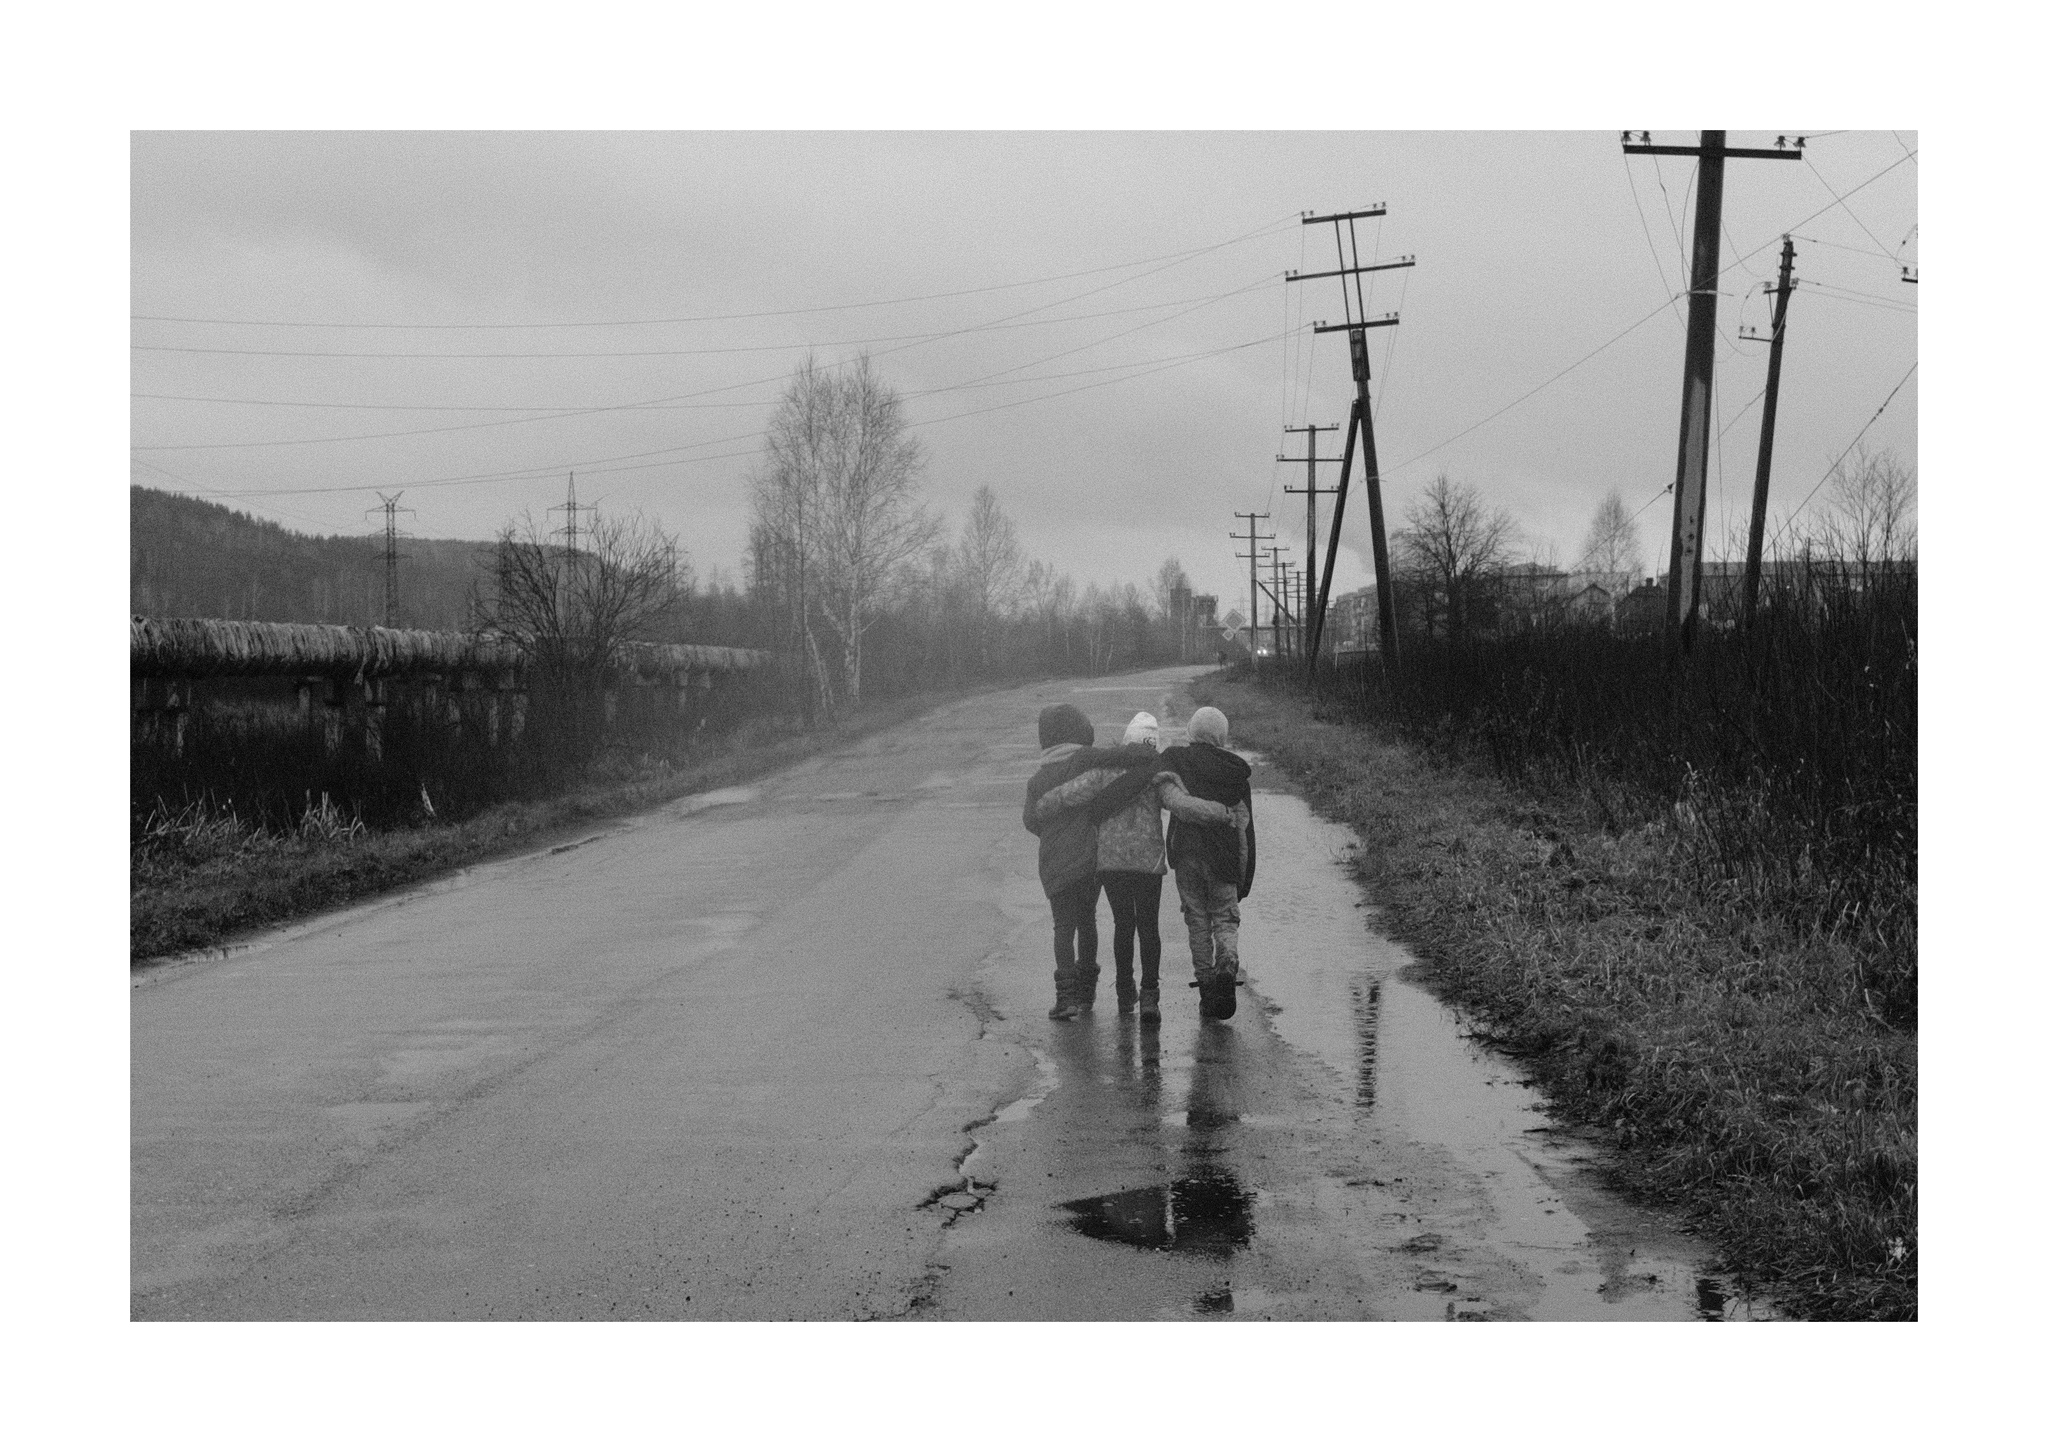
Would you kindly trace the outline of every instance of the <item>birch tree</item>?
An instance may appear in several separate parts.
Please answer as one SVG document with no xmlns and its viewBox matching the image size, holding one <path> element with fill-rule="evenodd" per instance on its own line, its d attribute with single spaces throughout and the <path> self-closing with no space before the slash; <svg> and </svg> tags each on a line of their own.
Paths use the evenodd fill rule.
<svg viewBox="0 0 2048 1452">
<path fill-rule="evenodd" d="M 769 422 L 765 460 L 753 484 L 754 526 L 766 551 L 785 573 L 779 588 L 792 642 L 801 652 L 826 714 L 860 704 L 863 648 L 867 631 L 890 598 L 899 569 L 931 544 L 936 526 L 915 497 L 924 458 L 904 419 L 900 396 L 880 380 L 865 353 L 850 366 L 831 370 L 809 357 L 799 366 Z"/>
<path fill-rule="evenodd" d="M 1618 490 L 1612 490 L 1597 507 L 1580 556 L 1579 568 L 1584 571 L 1605 575 L 1628 575 L 1632 580 L 1640 578 L 1643 572 L 1643 558 L 1636 530 Z"/>
</svg>

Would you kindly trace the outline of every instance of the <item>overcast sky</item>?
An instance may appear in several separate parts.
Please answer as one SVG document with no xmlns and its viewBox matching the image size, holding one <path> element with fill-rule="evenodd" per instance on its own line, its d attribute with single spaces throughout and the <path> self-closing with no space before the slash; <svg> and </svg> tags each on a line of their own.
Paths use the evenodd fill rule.
<svg viewBox="0 0 2048 1452">
<path fill-rule="evenodd" d="M 1264 510 L 1300 560 L 1302 466 L 1276 464 L 1284 424 L 1341 423 L 1351 394 L 1342 337 L 1313 337 L 1307 325 L 1343 315 L 1335 280 L 1283 284 L 1282 272 L 1335 266 L 1330 226 L 1302 227 L 1300 212 L 1389 207 L 1357 232 L 1367 260 L 1415 254 L 1417 267 L 1379 275 L 1368 308 L 1402 316 L 1372 336 L 1379 446 L 1392 521 L 1440 469 L 1514 514 L 1526 553 L 1572 561 L 1598 500 L 1619 488 L 1654 568 L 1668 538 L 1684 323 L 1680 290 L 1690 241 L 1691 160 L 1623 157 L 1617 131 L 1418 133 L 140 133 L 133 142 L 133 481 L 212 498 L 310 532 L 368 531 L 377 490 L 403 490 L 415 534 L 479 538 L 562 499 L 571 467 L 583 499 L 650 512 L 680 535 L 700 573 L 739 574 L 754 450 L 784 378 L 808 348 L 830 363 L 869 349 L 928 450 L 927 498 L 956 525 L 976 487 L 989 484 L 1018 523 L 1027 552 L 1086 581 L 1145 580 L 1170 553 L 1228 607 L 1244 598 L 1233 512 Z M 1766 360 L 1767 282 L 1788 229 L 1798 248 L 1773 481 L 1774 516 L 1790 512 L 1897 388 L 1864 442 L 1916 456 L 1916 288 L 1899 277 L 1917 258 L 1916 132 L 1817 133 L 1802 160 L 1728 163 L 1714 450 L 1707 507 L 1710 554 L 1747 526 Z M 1337 589 L 1370 579 L 1362 496 L 1347 519 Z M 1767 144 L 1776 133 L 1733 132 L 1733 144 Z"/>
</svg>

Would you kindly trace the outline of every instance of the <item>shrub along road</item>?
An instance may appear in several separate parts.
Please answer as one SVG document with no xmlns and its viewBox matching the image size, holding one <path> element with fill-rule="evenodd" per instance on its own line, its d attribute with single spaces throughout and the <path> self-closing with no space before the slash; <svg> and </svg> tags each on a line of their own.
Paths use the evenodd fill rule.
<svg viewBox="0 0 2048 1452">
<path fill-rule="evenodd" d="M 1505 1065 L 1461 1038 L 1442 1006 L 1402 978 L 1402 951 L 1373 934 L 1341 867 L 1348 834 L 1313 818 L 1272 770 L 1260 769 L 1261 870 L 1243 936 L 1250 986 L 1230 1024 L 1199 1024 L 1180 930 L 1166 911 L 1166 1023 L 1142 1029 L 1105 1002 L 1073 1024 L 1049 1024 L 1048 917 L 1018 813 L 1041 703 L 1073 699 L 1109 734 L 1139 708 L 1183 724 L 1190 667 L 1121 678 L 1040 685 L 968 698 L 760 780 L 671 803 L 556 848 L 473 868 L 419 890 L 302 924 L 219 959 L 155 966 L 137 975 L 132 1014 L 132 1313 L 139 1319 L 395 1318 L 1681 1318 L 1739 1311 L 1699 1247 L 1599 1190 L 1585 1152 L 1546 1121 Z"/>
<path fill-rule="evenodd" d="M 1597 1128 L 1621 1182 L 1641 1196 L 1682 1208 L 1745 1275 L 1773 1283 L 1781 1309 L 1826 1318 L 1905 1318 L 1917 1313 L 1917 1034 L 1889 1023 L 1872 1002 L 1850 943 L 1784 916 L 1720 877 L 1680 813 L 1614 822 L 1602 803 L 1561 792 L 1537 793 L 1429 762 L 1371 729 L 1317 718 L 1299 695 L 1215 678 L 1198 683 L 1195 694 L 1229 712 L 1241 741 L 1263 748 L 1296 776 L 1315 809 L 1356 829 L 1365 847 L 1352 865 L 1394 933 L 1422 953 L 1426 983 L 1473 1012 L 1574 1121 Z"/>
</svg>

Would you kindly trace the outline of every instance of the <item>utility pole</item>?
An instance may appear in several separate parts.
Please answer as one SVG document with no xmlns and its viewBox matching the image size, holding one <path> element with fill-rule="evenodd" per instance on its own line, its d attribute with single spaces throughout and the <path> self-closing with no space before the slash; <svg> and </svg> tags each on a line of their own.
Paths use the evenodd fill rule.
<svg viewBox="0 0 2048 1452">
<path fill-rule="evenodd" d="M 1768 492 L 1787 312 L 1793 281 L 1791 272 L 1795 254 L 1790 234 L 1784 236 L 1775 299 L 1766 385 L 1744 579 L 1743 618 L 1746 625 L 1754 618 L 1758 600 Z"/>
<path fill-rule="evenodd" d="M 1231 533 L 1230 538 L 1250 541 L 1250 553 L 1237 553 L 1236 558 L 1249 560 L 1251 625 L 1252 631 L 1252 659 L 1255 670 L 1257 665 L 1258 621 L 1258 595 L 1260 587 L 1258 568 L 1260 559 L 1258 522 L 1271 516 L 1259 512 L 1235 513 L 1233 517 L 1248 521 L 1248 534 Z"/>
<path fill-rule="evenodd" d="M 1310 424 L 1306 426 L 1283 426 L 1283 433 L 1306 433 L 1308 437 L 1308 451 L 1305 457 L 1291 459 L 1283 454 L 1275 457 L 1280 462 L 1301 462 L 1307 464 L 1307 483 L 1305 488 L 1284 487 L 1285 493 L 1305 495 L 1306 554 L 1305 559 L 1306 595 L 1311 601 L 1315 594 L 1315 560 L 1317 541 L 1317 497 L 1335 492 L 1318 489 L 1316 483 L 1317 437 L 1320 432 L 1335 432 L 1339 426 Z"/>
<path fill-rule="evenodd" d="M 1630 131 L 1622 133 L 1624 154 L 1691 156 L 1699 159 L 1683 391 L 1681 398 L 1679 457 L 1674 505 L 1667 628 L 1675 644 L 1689 651 L 1696 631 L 1701 575 L 1701 537 L 1708 458 L 1724 165 L 1727 158 L 1799 160 L 1804 151 L 1779 136 L 1776 149 L 1727 147 L 1725 130 L 1701 130 L 1699 146 L 1652 145 L 1647 131 L 1636 144 Z"/>
<path fill-rule="evenodd" d="M 1363 444 L 1382 654 L 1389 667 L 1398 666 L 1398 647 L 1375 436 L 1369 396 L 1369 362 L 1366 345 L 1366 329 L 1399 324 L 1393 313 L 1369 321 L 1365 316 L 1363 288 L 1358 279 L 1364 273 L 1414 266 L 1412 254 L 1390 262 L 1362 265 L 1354 226 L 1358 218 L 1385 216 L 1383 204 L 1360 211 L 1303 218 L 1303 226 L 1330 223 L 1335 229 L 1339 266 L 1333 271 L 1307 274 L 1288 272 L 1287 282 L 1337 276 L 1342 287 L 1346 322 L 1340 325 L 1316 324 L 1315 333 L 1346 332 L 1357 395 L 1353 401 L 1331 523 L 1331 533 L 1310 625 L 1311 670 L 1319 651 L 1356 444 Z M 1350 240 L 1350 265 L 1346 265 L 1344 242 Z"/>
<path fill-rule="evenodd" d="M 403 490 L 388 495 L 377 490 L 384 521 L 382 558 L 384 578 L 383 601 L 383 624 L 388 630 L 397 628 L 397 565 L 402 556 L 397 552 L 400 535 L 397 525 L 398 513 L 414 514 L 413 509 L 400 507 Z"/>
<path fill-rule="evenodd" d="M 1282 552 L 1289 548 L 1275 543 L 1268 548 L 1268 597 L 1274 602 L 1275 658 L 1292 651 L 1291 622 L 1287 612 L 1284 582 L 1287 565 L 1281 558 Z"/>
</svg>

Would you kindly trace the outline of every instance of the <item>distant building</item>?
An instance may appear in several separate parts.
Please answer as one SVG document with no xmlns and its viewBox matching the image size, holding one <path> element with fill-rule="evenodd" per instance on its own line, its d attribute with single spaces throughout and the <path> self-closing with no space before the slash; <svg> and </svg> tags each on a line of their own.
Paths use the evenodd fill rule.
<svg viewBox="0 0 2048 1452">
<path fill-rule="evenodd" d="M 1668 586 L 1660 580 L 1647 578 L 1614 602 L 1613 621 L 1616 631 L 1627 634 L 1652 633 L 1664 626 Z"/>
<path fill-rule="evenodd" d="M 1336 652 L 1341 653 L 1363 650 L 1378 650 L 1377 587 L 1367 586 L 1330 599 L 1325 630 Z"/>
<path fill-rule="evenodd" d="M 1176 631 L 1181 659 L 1208 658 L 1223 649 L 1222 627 L 1216 619 L 1217 596 L 1196 594 L 1186 585 L 1172 588 L 1169 600 L 1169 625 Z"/>
<path fill-rule="evenodd" d="M 1530 564 L 1511 567 L 1499 576 L 1499 627 L 1503 630 L 1528 629 L 1570 623 L 1613 623 L 1617 603 L 1631 590 L 1635 578 L 1625 573 L 1586 571 L 1565 572 L 1551 567 Z"/>
<path fill-rule="evenodd" d="M 1760 561 L 1759 594 L 1762 601 L 1793 596 L 1824 605 L 1830 596 L 1859 593 L 1876 579 L 1917 581 L 1916 560 L 1866 562 L 1801 556 Z M 1700 619 L 1711 624 L 1732 624 L 1741 614 L 1746 562 L 1741 560 L 1703 561 L 1700 578 Z M 1669 592 L 1668 572 L 1655 581 L 1658 591 Z M 1660 605 L 1659 624 L 1664 619 Z"/>
</svg>

